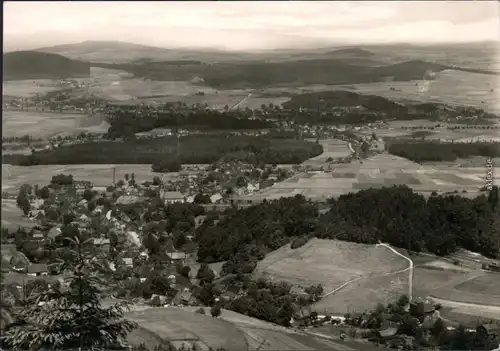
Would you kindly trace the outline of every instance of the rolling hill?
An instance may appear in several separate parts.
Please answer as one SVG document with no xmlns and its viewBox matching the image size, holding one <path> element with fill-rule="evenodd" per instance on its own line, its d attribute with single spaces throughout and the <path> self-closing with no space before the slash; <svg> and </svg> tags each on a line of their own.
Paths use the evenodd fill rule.
<svg viewBox="0 0 500 351">
<path fill-rule="evenodd" d="M 80 43 L 59 45 L 50 47 L 37 48 L 35 51 L 58 54 L 74 59 L 85 61 L 112 62 L 127 62 L 140 59 L 161 58 L 171 57 L 171 50 L 150 46 L 125 42 L 113 41 L 85 41 Z"/>
<path fill-rule="evenodd" d="M 257 61 L 233 63 L 225 62 L 207 65 L 170 66 L 149 63 L 122 65 L 107 65 L 103 68 L 121 69 L 132 73 L 137 77 L 142 77 L 160 81 L 190 80 L 197 76 L 203 78 L 205 84 L 219 90 L 273 87 L 282 86 L 299 86 L 315 84 L 351 84 L 390 81 L 401 81 L 422 80 L 428 71 L 437 72 L 450 68 L 448 66 L 416 60 L 393 64 L 375 66 L 371 64 L 353 63 L 348 59 L 314 59 L 274 62 Z"/>
<path fill-rule="evenodd" d="M 90 77 L 90 67 L 89 63 L 73 60 L 57 54 L 45 53 L 33 51 L 18 51 L 3 54 L 3 81 L 14 80 L 37 79 L 56 79 L 86 77 Z"/>
<path fill-rule="evenodd" d="M 244 53 L 234 53 L 215 50 L 193 49 L 170 49 L 119 41 L 100 41 L 90 40 L 84 42 L 46 47 L 38 48 L 33 51 L 59 54 L 72 59 L 90 62 L 113 63 L 128 63 L 146 61 L 166 61 L 191 60 L 207 62 L 211 62 L 239 60 L 248 55 Z"/>
</svg>

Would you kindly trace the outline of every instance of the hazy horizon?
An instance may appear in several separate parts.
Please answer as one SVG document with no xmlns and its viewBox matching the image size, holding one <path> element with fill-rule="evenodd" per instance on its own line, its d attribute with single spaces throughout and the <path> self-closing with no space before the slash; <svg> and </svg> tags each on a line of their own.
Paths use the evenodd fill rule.
<svg viewBox="0 0 500 351">
<path fill-rule="evenodd" d="M 496 1 L 467 1 L 357 2 L 240 2 L 55 2 L 4 2 L 4 51 L 27 50 L 48 46 L 77 43 L 85 41 L 119 41 L 166 48 L 199 48 L 238 51 L 323 47 L 332 46 L 406 43 L 411 44 L 465 43 L 491 41 L 499 42 L 500 24 L 500 4 Z"/>
</svg>

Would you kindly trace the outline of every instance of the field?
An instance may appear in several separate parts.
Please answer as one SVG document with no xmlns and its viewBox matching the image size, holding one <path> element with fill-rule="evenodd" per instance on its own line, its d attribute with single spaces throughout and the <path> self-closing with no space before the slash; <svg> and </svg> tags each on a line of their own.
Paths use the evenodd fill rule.
<svg viewBox="0 0 500 351">
<path fill-rule="evenodd" d="M 415 191 L 427 196 L 433 191 L 442 192 L 467 191 L 461 195 L 472 196 L 477 196 L 480 189 L 484 186 L 486 173 L 485 167 L 451 167 L 447 165 L 421 165 L 400 157 L 384 154 L 380 154 L 361 161 L 355 160 L 348 164 L 334 164 L 329 172 L 308 172 L 279 183 L 253 196 L 249 196 L 248 199 L 266 198 L 270 199 L 301 194 L 312 199 L 320 199 L 334 197 L 363 189 L 386 187 L 394 185 L 408 185 Z M 496 180 L 500 174 L 500 167 L 496 166 L 493 173 Z"/>
<path fill-rule="evenodd" d="M 183 343 L 187 346 L 197 345 L 202 350 L 208 350 L 209 347 L 217 348 L 221 347 L 232 350 L 247 350 L 246 340 L 240 331 L 234 326 L 229 323 L 219 319 L 215 319 L 208 315 L 204 316 L 190 312 L 175 308 L 157 308 L 127 313 L 128 318 L 136 322 L 143 328 L 156 334 L 163 339 L 171 341 L 176 347 L 180 347 Z"/>
<path fill-rule="evenodd" d="M 363 312 L 375 308 L 378 303 L 386 304 L 396 300 L 400 296 L 408 293 L 408 284 L 409 274 L 407 270 L 406 272 L 383 276 L 372 277 L 365 279 L 361 279 L 350 284 L 336 292 L 320 300 L 313 305 L 314 310 L 321 314 L 343 315 L 349 312 Z"/>
<path fill-rule="evenodd" d="M 301 164 L 303 165 L 320 166 L 325 164 L 330 157 L 334 159 L 338 158 L 345 157 L 351 154 L 349 147 L 347 142 L 341 140 L 329 139 L 324 140 L 320 140 L 320 143 L 323 147 L 323 153 L 304 162 Z"/>
<path fill-rule="evenodd" d="M 48 79 L 42 79 L 40 80 L 29 80 L 7 81 L 3 81 L 3 89 L 2 93 L 4 98 L 6 97 L 13 98 L 24 98 L 32 96 L 36 94 L 42 94 L 59 89 L 52 85 L 53 81 Z"/>
<path fill-rule="evenodd" d="M 497 76 L 484 74 L 472 73 L 455 70 L 445 70 L 436 74 L 434 80 L 421 80 L 417 81 L 397 82 L 383 82 L 342 85 L 311 85 L 298 87 L 284 88 L 269 88 L 264 90 L 265 93 L 278 95 L 283 92 L 295 94 L 309 92 L 335 90 L 346 90 L 364 94 L 372 94 L 399 101 L 439 102 L 452 105 L 465 105 L 474 106 L 492 112 L 500 112 L 499 94 L 500 90 L 499 81 Z"/>
<path fill-rule="evenodd" d="M 302 351 L 323 349 L 345 351 L 353 351 L 358 348 L 349 347 L 346 343 L 329 341 L 321 338 L 293 331 L 226 310 L 222 310 L 222 315 L 216 319 L 209 316 L 209 308 L 205 308 L 207 315 L 202 315 L 194 313 L 197 308 L 188 307 L 184 308 L 167 307 L 169 308 L 157 308 L 127 313 L 127 317 L 137 322 L 141 329 L 131 334 L 132 341 L 139 342 L 148 342 L 152 344 L 159 342 L 159 338 L 170 341 L 174 346 L 179 347 L 183 344 L 190 347 L 196 345 L 199 350 L 206 350 L 210 347 L 214 348 L 221 347 L 232 350 L 247 350 L 251 351 L 258 350 L 281 350 Z"/>
<path fill-rule="evenodd" d="M 467 260 L 462 261 L 458 266 L 450 260 L 429 256 L 411 256 L 415 264 L 413 276 L 413 297 L 429 297 L 437 303 L 441 303 L 444 308 L 442 313 L 445 318 L 459 323 L 463 322 L 471 323 L 480 317 L 500 319 L 500 299 L 499 290 L 500 274 L 492 273 L 485 273 Z M 314 304 L 314 309 L 320 313 L 330 313 L 336 315 L 341 315 L 347 312 L 362 312 L 375 307 L 377 303 L 386 303 L 396 300 L 400 295 L 408 293 L 409 271 L 398 273 L 372 276 L 362 279 L 356 280 Z"/>
<path fill-rule="evenodd" d="M 17 227 L 30 228 L 35 226 L 35 222 L 31 221 L 24 217 L 21 210 L 17 207 L 16 200 L 6 199 L 2 199 L 1 204 L 1 223 L 3 227 L 9 228 L 11 230 L 15 230 Z"/>
<path fill-rule="evenodd" d="M 307 286 L 315 284 L 321 284 L 326 294 L 347 281 L 360 277 L 397 271 L 407 267 L 407 261 L 395 255 L 388 255 L 387 249 L 376 247 L 372 245 L 364 245 L 340 241 L 313 239 L 305 245 L 293 250 L 287 245 L 267 255 L 263 260 L 258 263 L 255 274 L 278 280 L 284 280 L 296 285 Z"/>
<path fill-rule="evenodd" d="M 75 180 L 87 180 L 92 182 L 96 186 L 107 186 L 113 184 L 113 167 L 115 167 L 116 176 L 115 180 L 124 179 L 125 175 L 134 173 L 137 181 L 142 182 L 147 180 L 151 181 L 155 175 L 166 180 L 170 177 L 176 177 L 175 173 L 166 174 L 162 173 L 155 173 L 151 171 L 151 165 L 113 165 L 109 164 L 89 165 L 51 165 L 33 166 L 25 167 L 2 164 L 2 191 L 6 191 L 16 193 L 20 186 L 25 183 L 33 185 L 44 185 L 48 184 L 53 176 L 59 174 L 72 174 Z"/>
<path fill-rule="evenodd" d="M 259 262 L 255 271 L 255 276 L 262 276 L 275 280 L 285 280 L 292 284 L 302 286 L 322 284 L 326 295 L 313 305 L 314 310 L 321 314 L 329 313 L 335 315 L 342 315 L 347 312 L 361 312 L 375 307 L 377 303 L 387 304 L 404 294 L 408 294 L 409 278 L 408 264 L 405 260 L 383 248 L 340 241 L 313 239 L 304 246 L 294 250 L 287 245 L 267 255 L 265 259 Z M 430 255 L 413 255 L 411 257 L 415 265 L 413 276 L 413 297 L 430 297 L 437 300 L 445 307 L 450 319 L 454 312 L 456 319 L 460 313 L 470 316 L 478 316 L 489 306 L 491 318 L 500 318 L 500 274 L 483 272 L 478 266 L 477 262 L 471 261 L 462 254 L 448 258 L 440 258 Z M 475 255 L 479 261 L 482 257 Z"/>
<path fill-rule="evenodd" d="M 280 104 L 288 100 L 288 97 L 263 97 L 258 94 L 253 94 L 249 96 L 249 91 L 243 90 L 237 90 L 219 91 L 210 87 L 198 85 L 192 83 L 188 81 L 153 81 L 149 79 L 133 78 L 131 75 L 124 71 L 94 67 L 91 67 L 91 76 L 90 80 L 86 80 L 91 87 L 90 90 L 92 94 L 98 97 L 110 100 L 118 104 L 136 104 L 141 103 L 154 104 L 181 101 L 189 105 L 194 104 L 206 104 L 212 108 L 218 108 L 222 109 L 226 104 L 230 107 L 244 100 L 239 107 L 259 108 L 263 104 L 269 105 L 269 103 Z"/>
<path fill-rule="evenodd" d="M 2 137 L 20 137 L 27 135 L 38 138 L 48 138 L 60 135 L 77 134 L 82 132 L 105 133 L 109 126 L 101 117 L 97 116 L 90 117 L 83 114 L 72 113 L 42 112 L 36 111 L 2 110 Z"/>
</svg>

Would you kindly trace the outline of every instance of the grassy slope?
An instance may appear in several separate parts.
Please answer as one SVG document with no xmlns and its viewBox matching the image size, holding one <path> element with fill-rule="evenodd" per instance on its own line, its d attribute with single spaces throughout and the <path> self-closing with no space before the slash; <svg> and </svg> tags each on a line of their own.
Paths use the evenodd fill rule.
<svg viewBox="0 0 500 351">
<path fill-rule="evenodd" d="M 358 277 L 396 271 L 407 267 L 406 261 L 395 255 L 389 255 L 384 249 L 373 246 L 333 240 L 312 239 L 304 246 L 294 250 L 287 245 L 267 255 L 265 259 L 259 262 L 254 274 L 271 277 L 288 281 L 293 284 L 302 285 L 322 284 L 326 293 L 336 288 L 347 281 Z"/>
<path fill-rule="evenodd" d="M 205 308 L 207 315 L 203 316 L 195 313 L 198 307 L 171 308 L 158 308 L 129 313 L 128 317 L 137 321 L 142 328 L 131 335 L 132 341 L 145 342 L 151 344 L 158 342 L 158 338 L 162 337 L 166 340 L 173 341 L 177 345 L 181 344 L 190 345 L 202 343 L 214 347 L 225 345 L 229 350 L 290 350 L 294 351 L 317 350 L 322 349 L 352 351 L 359 348 L 355 345 L 347 345 L 341 342 L 327 340 L 262 321 L 230 311 L 224 310 L 218 319 L 213 319 L 209 314 L 209 308 Z"/>
</svg>

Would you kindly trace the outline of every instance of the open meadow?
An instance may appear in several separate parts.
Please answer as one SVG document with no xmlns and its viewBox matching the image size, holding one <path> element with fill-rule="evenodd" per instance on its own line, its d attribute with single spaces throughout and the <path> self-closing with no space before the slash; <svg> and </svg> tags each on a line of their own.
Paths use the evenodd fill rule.
<svg viewBox="0 0 500 351">
<path fill-rule="evenodd" d="M 136 78 L 124 71 L 94 67 L 91 67 L 91 79 L 87 80 L 90 86 L 90 90 L 93 95 L 111 101 L 116 104 L 121 104 L 128 105 L 141 103 L 154 104 L 158 104 L 181 101 L 189 105 L 200 104 L 206 104 L 211 108 L 218 108 L 222 109 L 225 105 L 232 107 L 241 101 L 240 108 L 259 108 L 263 104 L 274 103 L 276 106 L 290 99 L 287 97 L 269 97 L 261 96 L 257 93 L 249 95 L 250 91 L 244 90 L 233 90 L 219 91 L 213 88 L 197 84 L 187 81 L 156 81 L 149 79 Z"/>
<path fill-rule="evenodd" d="M 405 260 L 396 255 L 389 255 L 386 249 L 368 245 L 332 240 L 311 239 L 306 245 L 293 250 L 287 245 L 267 255 L 263 260 L 259 262 L 255 271 L 255 276 L 263 276 L 275 280 L 284 280 L 294 285 L 307 286 L 318 284 L 322 285 L 326 294 L 346 282 L 360 277 L 381 274 L 405 269 L 408 265 Z"/>
<path fill-rule="evenodd" d="M 177 173 L 155 173 L 151 171 L 151 165 L 130 164 L 111 165 L 113 164 L 85 165 L 51 165 L 31 166 L 27 167 L 2 164 L 2 191 L 16 194 L 19 188 L 23 184 L 40 185 L 40 186 L 48 184 L 53 176 L 60 174 L 71 174 L 77 180 L 87 180 L 93 183 L 94 186 L 108 186 L 113 184 L 113 168 L 115 168 L 115 177 L 116 181 L 125 178 L 125 174 L 134 174 L 138 182 L 142 182 L 147 180 L 152 181 L 153 177 L 157 176 L 166 181 L 177 176 Z"/>
<path fill-rule="evenodd" d="M 194 313 L 199 308 L 189 307 L 180 308 L 172 307 L 165 308 L 153 308 L 127 313 L 127 317 L 139 323 L 140 329 L 132 333 L 129 337 L 135 342 L 157 343 L 162 339 L 168 341 L 176 347 L 187 346 L 191 348 L 196 345 L 198 350 L 221 347 L 232 350 L 243 350 L 247 351 L 262 350 L 272 351 L 283 350 L 300 351 L 325 349 L 343 351 L 353 351 L 357 349 L 349 346 L 342 342 L 336 342 L 281 327 L 230 311 L 224 310 L 219 318 L 215 319 L 210 316 L 209 308 L 205 308 L 206 316 Z"/>
<path fill-rule="evenodd" d="M 49 79 L 39 79 L 37 80 L 27 80 L 5 81 L 3 83 L 3 87 L 2 94 L 3 96 L 19 98 L 25 98 L 33 96 L 37 94 L 42 94 L 60 89 L 53 85 L 54 81 Z"/>
<path fill-rule="evenodd" d="M 441 193 L 459 191 L 465 196 L 477 196 L 479 191 L 485 185 L 486 167 L 463 168 L 446 165 L 420 165 L 404 158 L 383 153 L 363 160 L 355 160 L 347 164 L 333 164 L 329 172 L 307 172 L 274 185 L 252 196 L 248 196 L 248 199 L 270 199 L 301 194 L 309 198 L 318 200 L 358 191 L 363 189 L 387 187 L 395 185 L 407 185 L 417 192 L 427 196 L 434 191 Z M 500 167 L 495 167 L 493 172 L 495 179 L 500 175 Z"/>
<path fill-rule="evenodd" d="M 458 259 L 453 255 L 449 258 L 441 258 L 430 255 L 410 255 L 415 265 L 413 276 L 413 297 L 425 297 L 430 298 L 444 307 L 442 313 L 443 317 L 458 323 L 476 321 L 480 316 L 490 318 L 500 319 L 500 274 L 484 272 L 476 265 L 467 260 Z M 387 303 L 393 301 L 403 294 L 408 294 L 409 284 L 409 271 L 394 273 L 378 274 L 355 280 L 317 302 L 312 307 L 319 313 L 327 313 L 341 315 L 347 312 L 362 312 L 374 308 L 377 303 Z M 485 316 L 484 311 L 489 311 Z"/>
<path fill-rule="evenodd" d="M 16 200 L 12 199 L 6 199 L 2 198 L 1 205 L 1 221 L 2 227 L 7 228 L 12 231 L 19 227 L 26 228 L 30 228 L 34 227 L 36 223 L 30 220 L 24 216 L 21 210 L 17 207 Z"/>
<path fill-rule="evenodd" d="M 272 351 L 281 350 L 300 351 L 317 350 L 350 351 L 359 350 L 358 343 L 351 342 L 333 341 L 298 331 L 289 329 L 226 310 L 222 310 L 221 316 L 216 319 L 210 317 L 210 308 L 204 308 L 206 315 L 202 315 L 195 313 L 198 307 L 168 307 L 164 308 L 151 308 L 140 311 L 127 313 L 127 317 L 139 323 L 140 329 L 128 335 L 134 342 L 157 343 L 162 339 L 168 341 L 176 347 L 184 345 L 190 347 L 196 346 L 198 350 L 208 350 L 208 348 L 225 347 L 226 349 L 252 351 L 261 350 Z"/>
<path fill-rule="evenodd" d="M 46 139 L 60 135 L 74 135 L 83 132 L 102 133 L 106 133 L 109 126 L 101 116 L 89 116 L 80 113 L 52 112 L 8 110 L 2 110 L 2 137 L 21 137 L 27 135 L 36 138 L 44 138 Z"/>
<path fill-rule="evenodd" d="M 348 142 L 340 140 L 332 139 L 319 140 L 319 142 L 323 148 L 323 153 L 306 161 L 303 162 L 302 165 L 307 166 L 307 165 L 316 166 L 320 166 L 325 164 L 329 158 L 335 159 L 350 156 L 351 152 L 348 146 Z"/>
<path fill-rule="evenodd" d="M 126 314 L 127 318 L 136 322 L 143 328 L 154 333 L 163 339 L 170 341 L 175 347 L 179 347 L 183 344 L 191 349 L 195 344 L 198 350 L 207 350 L 211 347 L 216 348 L 222 348 L 239 351 L 244 351 L 248 349 L 245 338 L 241 332 L 235 326 L 228 322 L 219 319 L 215 319 L 208 315 L 205 316 L 177 308 L 153 308 L 140 311 L 135 311 Z"/>
<path fill-rule="evenodd" d="M 265 94 L 297 94 L 309 92 L 340 90 L 345 90 L 363 94 L 373 94 L 397 101 L 438 102 L 453 105 L 463 105 L 474 106 L 492 112 L 500 112 L 500 88 L 498 76 L 486 74 L 473 73 L 449 69 L 436 73 L 432 80 L 426 80 L 422 76 L 422 80 L 399 82 L 395 81 L 341 85 L 309 85 L 297 87 L 275 87 L 264 89 Z"/>
</svg>

